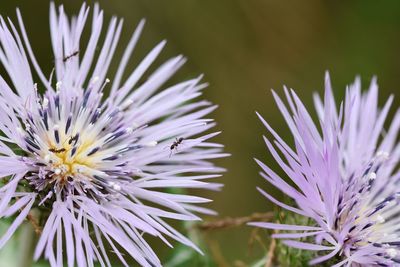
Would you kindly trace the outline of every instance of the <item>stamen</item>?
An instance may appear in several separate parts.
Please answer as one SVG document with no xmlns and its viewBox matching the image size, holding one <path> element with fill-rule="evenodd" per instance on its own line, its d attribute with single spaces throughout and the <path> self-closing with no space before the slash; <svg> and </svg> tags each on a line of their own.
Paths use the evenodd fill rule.
<svg viewBox="0 0 400 267">
<path fill-rule="evenodd" d="M 60 99 L 59 94 L 56 94 L 55 98 L 54 99 L 56 109 L 59 109 Z"/>
<path fill-rule="evenodd" d="M 42 108 L 45 109 L 48 107 L 49 102 L 48 98 L 44 97 L 43 99 Z"/>
<path fill-rule="evenodd" d="M 375 172 L 371 172 L 370 174 L 369 172 L 368 179 L 371 180 L 375 180 L 377 176 Z"/>
<path fill-rule="evenodd" d="M 118 156 L 116 155 L 108 157 L 107 158 L 103 158 L 104 161 L 112 161 L 118 159 Z"/>
<path fill-rule="evenodd" d="M 389 157 L 389 153 L 385 151 L 379 151 L 376 153 L 376 157 L 380 158 L 378 157 L 380 157 L 384 159 L 388 159 Z"/>
<path fill-rule="evenodd" d="M 97 108 L 90 121 L 90 124 L 94 124 L 97 120 L 99 117 L 101 113 L 101 109 L 99 108 Z"/>
<path fill-rule="evenodd" d="M 97 77 L 96 75 L 95 78 L 94 76 L 91 82 L 93 84 L 97 83 L 99 79 L 98 75 Z"/>
<path fill-rule="evenodd" d="M 110 79 L 106 78 L 104 83 L 101 88 L 100 91 L 103 92 L 105 87 L 110 81 Z"/>
<path fill-rule="evenodd" d="M 384 217 L 380 215 L 378 215 L 376 221 L 379 223 L 384 223 L 385 221 Z"/>
<path fill-rule="evenodd" d="M 96 153 L 100 148 L 101 147 L 96 147 L 90 151 L 87 155 L 88 156 L 90 156 Z"/>
<path fill-rule="evenodd" d="M 83 101 L 82 106 L 84 108 L 86 108 L 89 97 L 91 93 L 91 89 L 90 88 L 85 92 Z"/>
<path fill-rule="evenodd" d="M 34 141 L 27 137 L 25 137 L 24 140 L 32 147 L 38 150 L 40 150 L 40 148 Z"/>
<path fill-rule="evenodd" d="M 44 158 L 45 162 L 50 163 L 51 156 L 49 155 L 51 154 L 46 154 Z"/>
<path fill-rule="evenodd" d="M 60 89 L 62 85 L 62 81 L 58 81 L 56 84 L 56 89 L 57 91 L 60 90 Z"/>
<path fill-rule="evenodd" d="M 67 120 L 65 130 L 65 134 L 67 134 L 71 125 L 72 115 L 72 113 L 70 113 Z"/>
<path fill-rule="evenodd" d="M 43 115 L 43 120 L 45 127 L 47 131 L 49 130 L 48 121 L 48 114 L 47 110 L 48 109 L 44 110 Z"/>
<path fill-rule="evenodd" d="M 157 145 L 159 143 L 156 141 L 150 141 L 152 142 L 148 142 L 148 143 L 144 145 L 151 147 L 153 147 Z"/>
<path fill-rule="evenodd" d="M 386 254 L 391 258 L 393 258 L 397 256 L 398 255 L 398 251 L 397 250 L 393 248 L 390 248 L 386 250 Z"/>
<path fill-rule="evenodd" d="M 77 147 L 74 146 L 71 151 L 70 155 L 72 158 L 75 154 L 77 150 Z"/>
<path fill-rule="evenodd" d="M 57 125 L 56 124 L 53 128 L 54 132 L 54 136 L 57 144 L 61 143 L 60 142 L 59 131 L 58 132 L 59 126 Z"/>
</svg>

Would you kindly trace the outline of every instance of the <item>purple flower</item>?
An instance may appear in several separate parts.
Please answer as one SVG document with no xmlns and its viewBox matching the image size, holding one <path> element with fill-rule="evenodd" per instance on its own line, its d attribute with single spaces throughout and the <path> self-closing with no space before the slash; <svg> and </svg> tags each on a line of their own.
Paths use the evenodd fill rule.
<svg viewBox="0 0 400 267">
<path fill-rule="evenodd" d="M 49 78 L 41 70 L 35 58 L 19 11 L 17 11 L 20 34 L 14 24 L 1 18 L 0 35 L 0 59 L 9 77 L 0 77 L 0 171 L 2 187 L 0 187 L 0 217 L 17 216 L 0 241 L 0 249 L 34 208 L 41 213 L 43 226 L 34 257 L 38 260 L 43 254 L 53 266 L 62 266 L 65 257 L 68 266 L 92 266 L 95 260 L 102 266 L 112 266 L 107 254 L 110 249 L 127 266 L 126 258 L 130 257 L 143 266 L 161 266 L 160 260 L 146 241 L 148 236 L 158 237 L 169 246 L 172 239 L 197 249 L 192 242 L 169 225 L 164 219 L 189 220 L 200 220 L 196 213 L 214 214 L 210 210 L 197 205 L 211 200 L 165 189 L 194 188 L 217 190 L 221 184 L 208 182 L 209 178 L 218 177 L 222 169 L 214 166 L 207 160 L 224 156 L 220 145 L 207 141 L 218 133 L 202 134 L 215 125 L 212 120 L 203 118 L 215 109 L 208 101 L 196 101 L 205 85 L 199 77 L 170 86 L 163 85 L 185 63 L 185 57 L 178 56 L 167 61 L 150 74 L 149 69 L 165 45 L 165 40 L 157 45 L 124 80 L 127 67 L 144 25 L 144 21 L 140 22 L 128 43 L 113 79 L 108 79 L 109 67 L 121 35 L 122 21 L 113 17 L 103 38 L 103 13 L 96 4 L 93 11 L 90 36 L 86 45 L 81 46 L 81 36 L 88 19 L 89 10 L 84 3 L 77 17 L 67 18 L 62 6 L 57 10 L 52 3 L 50 10 L 50 27 L 55 67 Z"/>
<path fill-rule="evenodd" d="M 257 222 L 250 225 L 271 229 L 287 231 L 274 234 L 274 238 L 283 238 L 286 245 L 301 249 L 318 251 L 319 256 L 309 263 L 316 264 L 337 256 L 343 257 L 335 266 L 392 266 L 400 263 L 400 237 L 398 233 L 400 226 L 400 193 L 399 186 L 400 178 L 399 165 L 400 145 L 398 141 L 398 135 L 400 123 L 400 111 L 398 110 L 387 131 L 383 128 L 393 97 L 389 98 L 382 109 L 378 109 L 378 87 L 374 77 L 367 92 L 362 93 L 359 78 L 347 88 L 344 100 L 337 112 L 328 73 L 325 82 L 325 94 L 323 103 L 317 95 L 315 101 L 320 127 L 316 125 L 304 106 L 293 90 L 284 89 L 289 106 L 288 109 L 279 97 L 273 93 L 278 106 L 286 121 L 294 138 L 294 149 L 284 142 L 274 130 L 259 116 L 275 140 L 264 138 L 269 150 L 290 181 L 286 181 L 263 163 L 257 160 L 263 171 L 261 175 L 270 183 L 292 199 L 297 206 L 291 206 L 281 202 L 259 188 L 260 192 L 274 203 L 287 210 L 309 218 L 313 221 L 313 225 L 292 225 Z"/>
</svg>

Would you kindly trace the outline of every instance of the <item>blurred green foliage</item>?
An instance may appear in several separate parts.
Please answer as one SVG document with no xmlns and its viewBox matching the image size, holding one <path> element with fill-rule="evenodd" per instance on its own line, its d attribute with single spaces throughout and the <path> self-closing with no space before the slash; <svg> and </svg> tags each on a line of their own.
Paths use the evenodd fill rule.
<svg viewBox="0 0 400 267">
<path fill-rule="evenodd" d="M 281 240 L 277 240 L 276 254 L 276 261 L 280 263 L 280 266 L 295 267 L 305 267 L 309 266 L 308 262 L 317 256 L 315 252 L 309 251 L 304 251 L 299 249 L 286 246 Z M 284 212 L 278 210 L 276 211 L 277 217 L 277 221 L 282 224 L 301 225 L 306 225 L 313 226 L 310 219 L 299 215 L 294 213 Z"/>
<path fill-rule="evenodd" d="M 275 249 L 274 258 L 274 262 L 278 264 L 283 267 L 305 267 L 309 266 L 309 262 L 313 259 L 327 254 L 327 252 L 323 251 L 319 253 L 315 251 L 308 251 L 286 246 L 280 239 L 277 239 L 277 244 Z M 299 225 L 316 226 L 314 221 L 309 218 L 300 215 L 295 213 L 284 211 L 280 209 L 275 209 L 276 221 L 283 224 L 295 225 Z M 325 261 L 317 266 L 323 267 L 327 267 L 332 266 L 337 263 L 341 261 L 340 256 L 336 256 L 327 261 Z M 314 239 L 312 237 L 300 239 L 300 241 L 308 243 L 314 243 Z M 285 203 L 290 203 L 291 206 L 294 206 L 292 201 L 286 197 L 284 198 L 286 199 Z M 269 232 L 272 234 L 272 231 Z"/>
<path fill-rule="evenodd" d="M 322 92 L 324 71 L 330 70 L 336 97 L 343 97 L 345 85 L 353 81 L 355 75 L 360 74 L 365 88 L 373 75 L 378 75 L 381 92 L 381 100 L 398 91 L 400 61 L 397 57 L 400 40 L 400 1 L 393 0 L 383 1 L 361 0 L 351 1 L 229 0 L 131 0 L 99 1 L 107 16 L 116 15 L 125 19 L 125 30 L 120 43 L 126 43 L 131 33 L 141 18 L 147 18 L 147 25 L 136 53 L 130 64 L 131 69 L 161 39 L 168 39 L 168 45 L 162 59 L 181 53 L 188 57 L 188 62 L 176 76 L 175 81 L 205 73 L 205 80 L 211 84 L 204 96 L 221 107 L 212 115 L 218 123 L 218 130 L 224 130 L 217 140 L 226 145 L 226 151 L 232 153 L 232 157 L 217 161 L 229 170 L 220 181 L 226 185 L 222 193 L 203 193 L 216 201 L 210 206 L 219 212 L 221 216 L 243 216 L 256 212 L 270 211 L 272 205 L 255 191 L 257 185 L 264 187 L 270 192 L 275 191 L 258 176 L 258 168 L 252 158 L 257 157 L 274 167 L 272 157 L 267 153 L 261 137 L 266 131 L 256 117 L 254 111 L 259 111 L 286 140 L 290 140 L 290 134 L 271 97 L 270 88 L 275 88 L 281 96 L 283 83 L 294 88 L 311 110 L 313 91 Z M 37 58 L 46 73 L 50 73 L 54 63 L 49 37 L 48 22 L 49 1 L 16 0 L 12 1 L 1 1 L 0 14 L 15 19 L 15 7 L 20 7 Z M 206 237 L 217 244 L 224 262 L 230 266 L 245 266 L 264 258 L 266 249 L 258 245 L 249 254 L 250 227 L 242 226 L 212 233 Z M 211 266 L 206 262 L 214 255 L 208 251 L 205 259 L 179 246 L 171 257 L 171 250 L 164 245 L 158 245 L 157 250 L 164 262 L 173 262 L 178 253 L 183 266 Z M 54 1 L 64 4 L 68 12 L 76 12 L 83 1 Z M 124 46 L 120 46 L 115 57 L 120 57 Z M 269 241 L 265 232 L 261 237 L 265 242 Z M 399 101 L 397 96 L 394 106 L 399 107 Z M 192 261 L 186 262 L 185 257 L 189 257 Z M 118 60 L 113 65 L 114 70 Z"/>
</svg>

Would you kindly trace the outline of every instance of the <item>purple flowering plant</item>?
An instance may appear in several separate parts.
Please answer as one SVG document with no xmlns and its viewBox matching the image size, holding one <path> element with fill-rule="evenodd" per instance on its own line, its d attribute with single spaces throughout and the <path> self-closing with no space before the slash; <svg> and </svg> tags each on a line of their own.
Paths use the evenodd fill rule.
<svg viewBox="0 0 400 267">
<path fill-rule="evenodd" d="M 219 133 L 204 134 L 216 124 L 206 116 L 216 108 L 210 102 L 198 100 L 207 84 L 201 82 L 201 76 L 169 86 L 165 84 L 186 61 L 182 55 L 168 60 L 149 75 L 149 71 L 165 44 L 164 40 L 148 53 L 135 69 L 129 71 L 128 64 L 143 28 L 144 21 L 140 22 L 125 49 L 114 76 L 109 78 L 110 67 L 121 35 L 123 20 L 113 17 L 105 31 L 103 13 L 96 4 L 90 16 L 89 8 L 84 3 L 77 16 L 67 17 L 63 8 L 50 4 L 50 22 L 51 42 L 54 54 L 54 69 L 48 76 L 42 71 L 31 47 L 21 13 L 17 10 L 17 26 L 10 19 L 0 18 L 0 60 L 7 76 L 0 76 L 0 218 L 15 217 L 0 241 L 1 249 L 26 219 L 31 220 L 39 235 L 33 258 L 46 258 L 52 266 L 70 266 L 92 266 L 96 261 L 102 266 L 112 266 L 109 256 L 110 250 L 126 267 L 130 258 L 142 266 L 161 266 L 160 260 L 147 241 L 148 236 L 154 236 L 172 247 L 171 239 L 198 250 L 197 246 L 170 225 L 166 219 L 193 221 L 201 219 L 195 213 L 214 214 L 211 210 L 198 205 L 211 201 L 205 198 L 171 191 L 171 189 L 201 189 L 218 190 L 222 184 L 207 181 L 219 176 L 223 169 L 215 166 L 208 160 L 228 155 L 221 152 L 222 146 L 208 140 Z M 91 18 L 89 42 L 82 44 L 82 34 Z"/>
<path fill-rule="evenodd" d="M 398 109 L 392 122 L 385 122 L 394 96 L 389 97 L 382 108 L 378 108 L 378 85 L 374 77 L 367 92 L 362 92 L 359 78 L 351 85 L 347 87 L 344 99 L 338 108 L 334 99 L 329 76 L 325 75 L 325 92 L 323 100 L 316 94 L 314 99 L 318 122 L 314 122 L 310 114 L 294 91 L 283 88 L 288 104 L 287 106 L 274 91 L 274 98 L 293 136 L 293 147 L 287 144 L 260 115 L 258 115 L 270 134 L 272 138 L 263 137 L 268 149 L 288 179 L 280 176 L 260 160 L 256 160 L 262 169 L 261 176 L 291 199 L 293 205 L 282 202 L 260 188 L 259 191 L 268 199 L 288 212 L 287 216 L 305 217 L 307 224 L 288 224 L 284 222 L 254 222 L 249 225 L 275 230 L 273 237 L 283 239 L 284 245 L 305 251 L 312 251 L 316 253 L 309 264 L 323 264 L 328 260 L 334 266 L 396 266 L 400 264 L 399 217 L 400 210 L 399 169 L 400 144 L 398 138 L 400 123 L 400 113 Z"/>
<path fill-rule="evenodd" d="M 213 165 L 212 159 L 228 156 L 223 150 L 223 146 L 211 141 L 220 132 L 210 132 L 216 123 L 207 117 L 217 106 L 200 98 L 207 84 L 202 82 L 202 75 L 176 84 L 169 81 L 187 60 L 180 55 L 165 61 L 158 68 L 159 56 L 166 43 L 162 41 L 140 59 L 135 52 L 145 21 L 139 21 L 119 59 L 117 52 L 123 31 L 123 20 L 114 17 L 105 25 L 104 13 L 96 3 L 92 8 L 84 4 L 76 15 L 68 17 L 63 7 L 50 3 L 50 39 L 53 51 L 53 70 L 44 71 L 36 59 L 21 14 L 17 8 L 17 21 L 0 17 L 0 60 L 3 71 L 0 76 L 0 221 L 0 251 L 11 242 L 23 225 L 31 225 L 37 235 L 32 253 L 20 254 L 54 267 L 67 266 L 169 266 L 204 266 L 227 265 L 217 244 L 207 242 L 203 232 L 240 226 L 247 224 L 273 231 L 272 237 L 283 241 L 276 244 L 274 239 L 261 259 L 252 265 L 271 267 L 275 261 L 279 266 L 400 266 L 400 198 L 399 145 L 400 110 L 395 110 L 394 120 L 388 120 L 393 102 L 391 95 L 380 109 L 376 78 L 372 79 L 369 89 L 363 92 L 359 78 L 347 87 L 342 101 L 335 102 L 329 76 L 325 76 L 325 93 L 323 97 L 314 94 L 316 116 L 309 112 L 295 92 L 283 87 L 287 104 L 273 91 L 275 101 L 289 128 L 293 141 L 286 141 L 257 113 L 268 131 L 268 137 L 264 137 L 267 148 L 281 169 L 279 174 L 266 163 L 256 160 L 262 169 L 261 176 L 284 195 L 284 199 L 274 197 L 271 191 L 258 190 L 280 208 L 280 212 L 255 213 L 242 217 L 228 217 L 194 226 L 193 222 L 201 220 L 198 214 L 215 215 L 213 211 L 204 206 L 210 199 L 198 196 L 196 189 L 219 190 L 222 185 L 211 180 L 220 176 L 224 169 Z M 154 239 L 175 248 L 168 261 L 162 262 L 153 244 Z M 137 67 L 130 67 L 132 57 L 139 60 Z M 198 260 L 196 255 L 202 255 L 202 249 L 209 255 Z M 178 221 L 184 229 L 176 229 Z M 256 227 L 250 239 L 257 235 Z"/>
</svg>

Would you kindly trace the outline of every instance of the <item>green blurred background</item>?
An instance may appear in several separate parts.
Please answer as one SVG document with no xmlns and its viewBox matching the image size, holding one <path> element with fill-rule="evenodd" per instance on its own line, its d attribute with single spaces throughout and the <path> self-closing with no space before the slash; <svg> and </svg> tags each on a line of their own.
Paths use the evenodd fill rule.
<svg viewBox="0 0 400 267">
<path fill-rule="evenodd" d="M 221 193 L 204 193 L 215 200 L 210 206 L 219 212 L 219 218 L 205 218 L 212 221 L 226 216 L 237 217 L 271 210 L 273 206 L 256 192 L 256 185 L 273 191 L 258 174 L 259 169 L 253 161 L 253 156 L 272 163 L 271 156 L 267 153 L 261 137 L 266 132 L 254 114 L 257 109 L 285 139 L 290 138 L 286 126 L 273 101 L 270 89 L 274 88 L 282 95 L 282 84 L 294 88 L 308 106 L 312 105 L 312 91 L 323 92 L 324 71 L 329 70 L 337 99 L 343 96 L 345 85 L 353 81 L 355 75 L 361 75 L 364 87 L 368 86 L 372 75 L 377 75 L 381 90 L 381 102 L 391 94 L 398 92 L 400 62 L 398 52 L 400 45 L 400 1 L 324 1 L 214 0 L 161 0 L 99 1 L 108 19 L 113 15 L 125 18 L 124 31 L 117 55 L 121 55 L 131 33 L 141 18 L 147 18 L 145 30 L 131 64 L 132 68 L 148 51 L 162 39 L 169 40 L 161 59 L 166 59 L 177 54 L 184 54 L 189 60 L 174 78 L 174 82 L 204 73 L 204 80 L 211 84 L 205 91 L 205 97 L 221 107 L 212 115 L 218 123 L 217 129 L 224 132 L 216 139 L 226 145 L 226 151 L 232 153 L 231 157 L 217 161 L 229 170 L 220 181 L 226 185 Z M 15 8 L 20 7 L 36 56 L 46 73 L 50 73 L 54 61 L 49 40 L 48 17 L 49 1 L 2 1 L 0 5 L 1 16 L 9 16 L 15 21 Z M 244 266 L 261 258 L 265 250 L 257 242 L 251 252 L 249 246 L 251 228 L 243 227 L 214 231 L 206 234 L 207 243 L 220 250 L 218 265 L 235 266 Z M 68 12 L 77 13 L 82 1 L 55 1 L 65 5 Z M 172 251 L 161 245 L 158 250 L 164 262 L 170 257 Z M 264 243 L 268 241 L 266 235 L 261 234 Z M 201 266 L 205 264 L 190 263 L 191 266 Z M 393 105 L 399 106 L 398 97 Z M 118 61 L 114 62 L 114 70 Z"/>
</svg>

